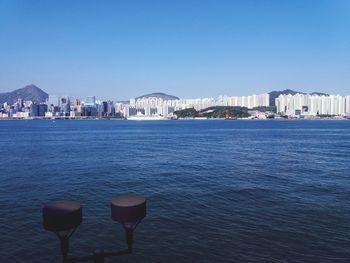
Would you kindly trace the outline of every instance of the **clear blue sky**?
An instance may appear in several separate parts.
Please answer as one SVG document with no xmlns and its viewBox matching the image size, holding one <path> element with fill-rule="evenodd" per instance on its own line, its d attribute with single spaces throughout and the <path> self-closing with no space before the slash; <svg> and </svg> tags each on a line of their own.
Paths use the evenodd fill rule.
<svg viewBox="0 0 350 263">
<path fill-rule="evenodd" d="M 126 0 L 65 1 L 35 0 L 0 0 L 0 92 L 9 91 L 33 83 L 51 94 L 77 96 L 95 95 L 100 98 L 125 99 L 146 93 L 160 91 L 187 98 L 225 95 L 246 95 L 290 88 L 307 92 L 318 91 L 343 94 L 350 94 L 350 1 L 330 0 L 256 1 L 212 0 L 185 1 L 177 0 L 168 1 Z"/>
</svg>

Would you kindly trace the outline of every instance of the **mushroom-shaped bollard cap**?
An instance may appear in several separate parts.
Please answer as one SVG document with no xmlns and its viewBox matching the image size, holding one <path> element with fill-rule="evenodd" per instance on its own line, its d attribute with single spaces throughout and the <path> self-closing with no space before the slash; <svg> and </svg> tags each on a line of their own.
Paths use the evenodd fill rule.
<svg viewBox="0 0 350 263">
<path fill-rule="evenodd" d="M 45 229 L 51 231 L 56 232 L 69 230 L 78 227 L 82 222 L 82 208 L 79 202 L 73 201 L 56 201 L 48 204 L 44 206 L 43 211 L 43 224 Z"/>
<path fill-rule="evenodd" d="M 117 196 L 112 198 L 111 209 L 112 219 L 122 224 L 126 227 L 132 227 L 140 221 L 146 216 L 146 200 L 143 196 L 132 194 Z"/>
</svg>

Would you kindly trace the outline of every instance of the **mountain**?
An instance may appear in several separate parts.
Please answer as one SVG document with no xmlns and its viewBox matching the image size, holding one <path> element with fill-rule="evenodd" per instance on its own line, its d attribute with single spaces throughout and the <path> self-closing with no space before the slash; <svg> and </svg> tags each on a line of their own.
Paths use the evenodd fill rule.
<svg viewBox="0 0 350 263">
<path fill-rule="evenodd" d="M 179 100 L 179 98 L 175 96 L 166 94 L 164 93 L 156 92 L 158 93 L 152 93 L 137 97 L 137 98 L 134 99 L 138 100 L 136 99 L 147 98 L 154 97 L 158 98 L 162 98 L 164 100 Z"/>
<path fill-rule="evenodd" d="M 45 101 L 48 97 L 48 94 L 36 86 L 32 84 L 24 87 L 25 88 L 18 89 L 14 91 L 5 93 L 0 93 L 0 103 L 2 103 L 6 102 L 12 104 L 19 98 L 25 100 L 30 100 L 33 102 L 38 104 Z"/>
<path fill-rule="evenodd" d="M 325 93 L 319 92 L 313 92 L 309 94 L 312 95 L 316 95 L 320 96 L 325 95 L 323 96 L 328 96 L 330 95 Z"/>
<path fill-rule="evenodd" d="M 289 94 L 294 95 L 298 93 L 301 94 L 305 94 L 307 93 L 296 91 L 294 91 L 290 89 L 285 89 L 287 90 L 279 91 L 273 91 L 269 93 L 270 101 L 270 106 L 276 106 L 275 104 L 275 100 L 279 95 L 284 94 L 282 95 L 287 95 Z M 318 92 L 309 93 L 312 95 L 322 95 L 329 96 L 329 94 Z"/>
</svg>

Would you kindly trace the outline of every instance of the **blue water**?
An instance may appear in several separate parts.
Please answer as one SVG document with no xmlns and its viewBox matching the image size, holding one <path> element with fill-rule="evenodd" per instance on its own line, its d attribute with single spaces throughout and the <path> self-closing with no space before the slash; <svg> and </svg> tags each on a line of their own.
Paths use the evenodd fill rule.
<svg viewBox="0 0 350 263">
<path fill-rule="evenodd" d="M 60 262 L 58 241 L 55 236 L 42 228 L 41 213 L 42 206 L 49 201 L 66 198 L 82 201 L 84 221 L 71 239 L 71 252 L 76 255 L 88 254 L 96 248 L 121 249 L 125 247 L 123 229 L 110 218 L 110 201 L 113 195 L 132 192 L 146 196 L 148 201 L 148 214 L 135 233 L 134 254 L 105 262 L 350 262 L 350 121 L 274 121 L 170 121 L 148 122 L 111 121 L 0 121 L 0 262 Z"/>
</svg>

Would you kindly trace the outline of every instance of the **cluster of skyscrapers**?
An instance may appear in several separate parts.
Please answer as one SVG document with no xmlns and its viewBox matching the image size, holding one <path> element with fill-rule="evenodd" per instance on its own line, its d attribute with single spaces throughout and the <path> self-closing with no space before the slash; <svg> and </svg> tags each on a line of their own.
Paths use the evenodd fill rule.
<svg viewBox="0 0 350 263">
<path fill-rule="evenodd" d="M 89 96 L 83 101 L 76 99 L 72 100 L 67 96 L 60 96 L 50 95 L 46 101 L 38 104 L 28 100 L 19 99 L 14 103 L 12 105 L 6 102 L 0 106 L 0 118 L 33 118 L 37 117 L 48 118 L 65 118 L 94 117 L 116 117 L 114 103 L 111 101 L 96 101 L 94 96 Z"/>
<path fill-rule="evenodd" d="M 281 95 L 275 99 L 275 104 L 277 108 L 277 112 L 285 115 L 292 116 L 350 116 L 350 96 L 331 95 L 307 94 L 302 94 L 298 93 L 294 95 L 289 94 L 287 95 Z"/>
<path fill-rule="evenodd" d="M 97 101 L 94 96 L 88 96 L 85 100 L 75 99 L 72 102 L 68 96 L 60 97 L 54 95 L 50 95 L 46 103 L 48 107 L 48 109 L 45 115 L 46 118 L 61 117 L 69 117 L 73 118 L 84 117 L 115 117 L 115 107 L 113 101 Z"/>
</svg>

